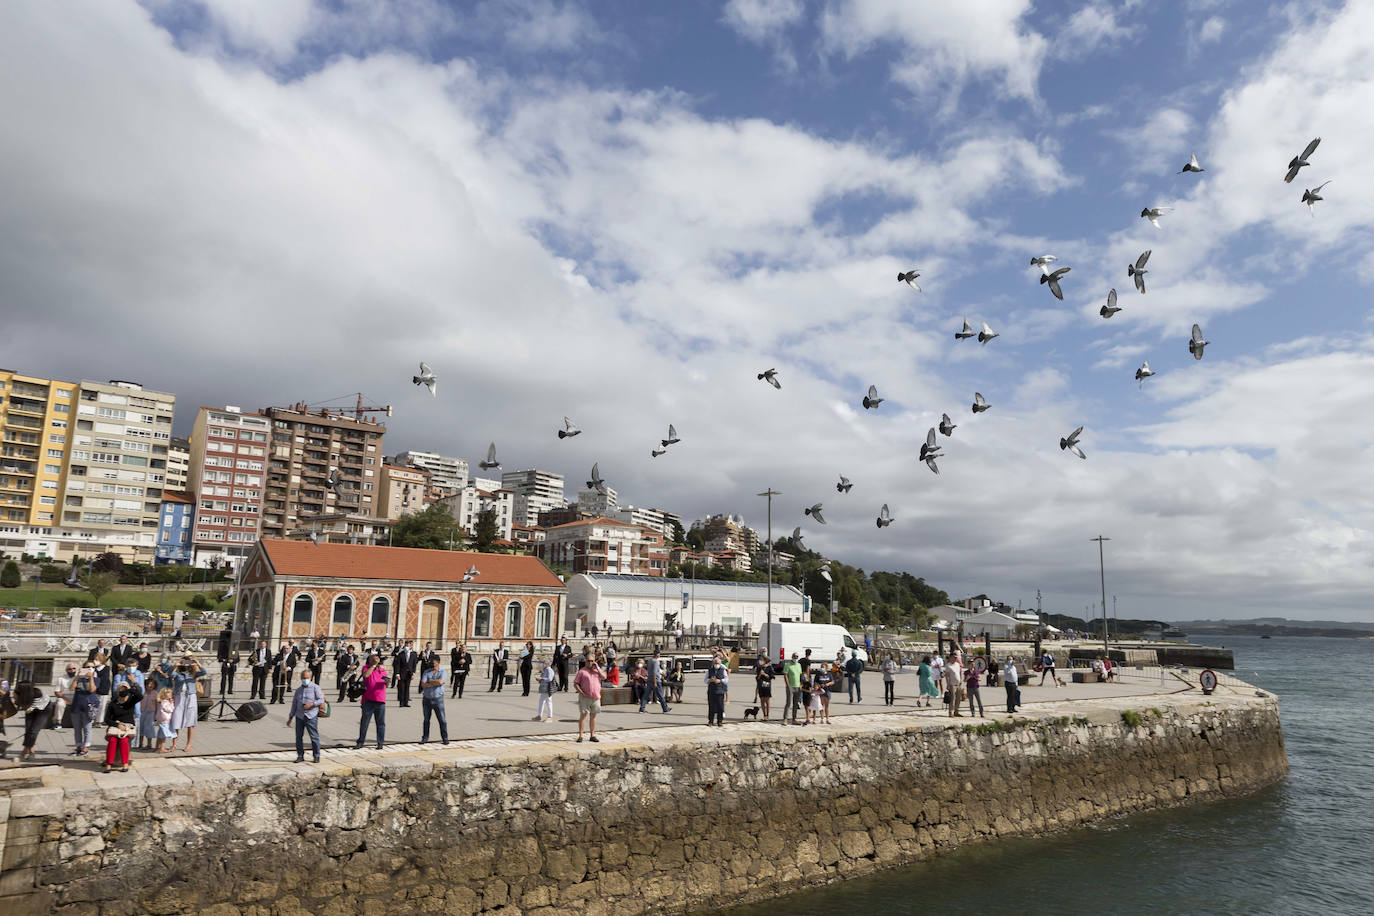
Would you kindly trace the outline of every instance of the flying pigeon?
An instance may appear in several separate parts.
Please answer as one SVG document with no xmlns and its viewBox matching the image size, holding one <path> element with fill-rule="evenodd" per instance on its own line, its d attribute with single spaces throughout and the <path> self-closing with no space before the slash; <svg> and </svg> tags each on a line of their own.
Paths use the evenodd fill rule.
<svg viewBox="0 0 1374 916">
<path fill-rule="evenodd" d="M 800 527 L 795 527 L 791 538 L 795 547 L 799 550 L 804 550 L 806 549 L 802 541 L 802 533 Z"/>
<path fill-rule="evenodd" d="M 764 380 L 775 388 L 780 390 L 781 385 L 777 378 L 777 369 L 771 368 L 757 375 L 758 380 Z"/>
<path fill-rule="evenodd" d="M 1170 212 L 1174 209 L 1170 207 L 1151 207 L 1143 209 L 1140 214 L 1141 218 L 1147 218 L 1156 228 L 1160 228 L 1159 219 L 1164 213 Z"/>
<path fill-rule="evenodd" d="M 982 322 L 982 331 L 978 333 L 977 338 L 980 343 L 985 345 L 990 340 L 1001 335 L 995 332 L 991 328 L 986 322 Z"/>
<path fill-rule="evenodd" d="M 587 481 L 586 485 L 588 489 L 595 490 L 604 494 L 605 490 L 604 480 L 600 477 L 598 463 L 594 463 L 591 473 L 591 479 Z"/>
<path fill-rule="evenodd" d="M 680 440 L 675 430 L 674 426 L 670 423 L 668 430 L 668 435 L 666 439 L 661 440 L 661 446 L 666 449 L 670 445 L 680 442 Z"/>
<path fill-rule="evenodd" d="M 1191 337 L 1188 346 L 1190 352 L 1196 360 L 1202 360 L 1204 349 L 1210 342 L 1203 339 L 1202 332 L 1199 325 L 1195 323 L 1192 327 Z"/>
<path fill-rule="evenodd" d="M 575 426 L 567 416 L 564 416 L 565 429 L 558 431 L 558 437 L 562 439 L 579 435 L 582 431 Z"/>
<path fill-rule="evenodd" d="M 1051 292 L 1059 300 L 1063 301 L 1063 295 L 1059 280 L 1072 269 L 1068 267 L 1064 267 L 1058 269 L 1051 273 L 1043 274 L 1040 279 L 1040 284 L 1048 284 Z"/>
<path fill-rule="evenodd" d="M 956 340 L 968 339 L 977 336 L 975 331 L 968 321 L 964 318 L 962 331 L 956 332 L 954 336 Z"/>
<path fill-rule="evenodd" d="M 1143 380 L 1156 374 L 1156 371 L 1150 369 L 1147 361 L 1142 363 L 1141 367 L 1136 370 L 1135 377 L 1139 384 L 1143 386 Z"/>
<path fill-rule="evenodd" d="M 479 462 L 479 467 L 484 470 L 488 470 L 500 468 L 501 464 L 497 459 L 495 445 L 493 441 L 489 446 L 488 452 L 485 460 Z"/>
<path fill-rule="evenodd" d="M 972 410 L 975 414 L 987 411 L 991 406 L 983 397 L 980 392 L 975 392 L 975 398 L 972 406 Z"/>
<path fill-rule="evenodd" d="M 667 453 L 666 452 L 666 449 L 659 448 L 651 450 L 651 457 L 655 458 Z"/>
<path fill-rule="evenodd" d="M 862 401 L 862 403 L 865 409 L 877 409 L 884 399 L 879 397 L 875 385 L 870 385 L 865 396 Z"/>
<path fill-rule="evenodd" d="M 337 495 L 341 489 L 341 482 L 339 469 L 335 468 L 330 470 L 328 480 L 326 484 L 326 488 L 333 491 Z"/>
<path fill-rule="evenodd" d="M 480 574 L 479 570 L 474 565 L 470 565 L 469 569 L 465 573 L 461 581 L 467 582 L 472 580 Z"/>
<path fill-rule="evenodd" d="M 1078 439 L 1082 432 L 1083 427 L 1081 426 L 1076 429 L 1066 438 L 1061 438 L 1059 443 L 1061 450 L 1066 450 L 1070 451 L 1081 459 L 1086 459 L 1086 455 L 1081 449 L 1078 444 Z"/>
<path fill-rule="evenodd" d="M 849 479 L 842 475 L 840 475 L 839 481 L 836 486 L 837 492 L 844 493 L 848 493 L 852 488 L 852 484 Z"/>
<path fill-rule="evenodd" d="M 804 514 L 814 518 L 819 524 L 826 524 L 822 514 L 822 503 L 817 503 L 810 507 L 804 509 Z"/>
<path fill-rule="evenodd" d="M 318 546 L 319 542 L 319 536 L 317 530 L 312 530 L 309 535 L 309 539 L 313 545 Z"/>
<path fill-rule="evenodd" d="M 889 508 L 887 504 L 883 504 L 877 517 L 876 524 L 879 529 L 889 526 L 893 520 L 890 514 Z"/>
<path fill-rule="evenodd" d="M 1288 169 L 1284 179 L 1285 183 L 1291 183 L 1293 179 L 1297 176 L 1301 168 L 1311 164 L 1307 161 L 1322 140 L 1319 136 L 1311 141 L 1300 155 L 1295 157 L 1290 161 Z"/>
<path fill-rule="evenodd" d="M 1302 200 L 1309 208 L 1310 213 L 1315 217 L 1315 211 L 1314 206 L 1315 202 L 1325 199 L 1318 193 L 1332 180 L 1328 180 L 1314 188 L 1305 190 Z"/>
<path fill-rule="evenodd" d="M 420 374 L 412 377 L 413 384 L 417 386 L 425 385 L 432 397 L 436 397 L 437 382 L 436 377 L 431 369 L 423 360 L 420 364 Z"/>
<path fill-rule="evenodd" d="M 1104 319 L 1108 319 L 1123 309 L 1117 305 L 1117 293 L 1114 288 L 1109 291 L 1106 304 L 1102 306 L 1099 313 Z"/>
<path fill-rule="evenodd" d="M 1202 172 L 1206 170 L 1201 167 L 1195 154 L 1192 154 L 1188 163 L 1187 162 L 1177 174 L 1181 174 L 1187 172 Z"/>
<path fill-rule="evenodd" d="M 1133 265 L 1128 265 L 1128 277 L 1132 277 L 1137 290 L 1143 295 L 1146 291 L 1143 276 L 1147 271 L 1144 266 L 1149 260 L 1152 250 L 1146 250 L 1137 259 Z"/>
<path fill-rule="evenodd" d="M 1047 265 L 1052 262 L 1058 260 L 1057 256 L 1051 255 L 1044 255 L 1033 257 L 1030 262 L 1032 266 L 1039 266 L 1042 271 L 1042 275 L 1049 274 L 1050 272 Z"/>
<path fill-rule="evenodd" d="M 924 461 L 931 457 L 942 457 L 939 455 L 941 448 L 936 439 L 936 432 L 935 428 L 929 428 L 924 444 L 922 443 L 918 460 Z"/>
<path fill-rule="evenodd" d="M 914 269 L 909 271 L 898 274 L 898 281 L 906 283 L 918 292 L 922 291 L 920 286 L 913 282 L 921 275 Z"/>
<path fill-rule="evenodd" d="M 947 437 L 951 436 L 953 431 L 956 427 L 947 413 L 942 413 L 941 421 L 938 428 L 941 434 Z"/>
</svg>

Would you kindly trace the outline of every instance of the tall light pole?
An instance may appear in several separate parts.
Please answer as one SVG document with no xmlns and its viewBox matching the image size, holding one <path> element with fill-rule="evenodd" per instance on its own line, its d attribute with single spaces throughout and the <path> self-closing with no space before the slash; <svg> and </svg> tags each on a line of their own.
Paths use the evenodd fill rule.
<svg viewBox="0 0 1374 916">
<path fill-rule="evenodd" d="M 1100 535 L 1089 541 L 1096 541 L 1099 545 L 1100 580 L 1102 592 L 1102 603 L 1104 652 L 1108 651 L 1107 609 L 1105 599 L 1105 580 L 1103 546 L 1104 542 L 1111 539 Z"/>
<path fill-rule="evenodd" d="M 756 495 L 767 498 L 767 521 L 768 555 L 767 561 L 768 579 L 766 622 L 765 634 L 770 629 L 772 620 L 771 609 L 772 585 L 773 581 L 772 574 L 774 546 L 771 530 L 771 503 L 774 496 L 781 495 L 780 491 L 775 491 L 770 488 L 764 492 Z"/>
<path fill-rule="evenodd" d="M 829 585 L 829 601 L 828 603 L 830 624 L 833 624 L 833 580 L 829 565 L 823 565 L 819 570 L 819 574 L 826 580 Z"/>
</svg>

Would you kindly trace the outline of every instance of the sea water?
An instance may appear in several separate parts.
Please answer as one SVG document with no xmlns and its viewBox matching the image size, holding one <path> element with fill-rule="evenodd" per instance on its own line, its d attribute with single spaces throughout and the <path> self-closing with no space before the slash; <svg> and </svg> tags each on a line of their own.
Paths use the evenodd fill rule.
<svg viewBox="0 0 1374 916">
<path fill-rule="evenodd" d="M 1374 680 L 1374 640 L 1285 637 L 1206 637 L 1195 641 L 1235 649 L 1236 676 L 1278 695 L 1291 773 L 1277 785 L 1246 797 L 1101 821 L 1050 837 L 982 842 L 925 862 L 731 911 L 732 916 L 805 916 L 859 911 L 883 914 L 1083 913 L 1088 914 L 1214 914 L 1303 916 L 1366 913 L 1374 906 L 1374 718 L 1369 699 Z"/>
</svg>

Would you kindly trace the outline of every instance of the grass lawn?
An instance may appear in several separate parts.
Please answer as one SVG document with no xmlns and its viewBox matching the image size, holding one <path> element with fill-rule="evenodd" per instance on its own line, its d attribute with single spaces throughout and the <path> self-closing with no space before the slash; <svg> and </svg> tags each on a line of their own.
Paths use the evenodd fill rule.
<svg viewBox="0 0 1374 916">
<path fill-rule="evenodd" d="M 200 589 L 184 586 L 179 589 L 170 583 L 163 592 L 161 588 L 119 587 L 102 598 L 100 606 L 106 609 L 118 607 L 137 607 L 157 611 L 160 600 L 163 611 L 186 609 L 193 596 L 201 593 Z M 56 608 L 55 600 L 60 597 L 82 598 L 83 606 L 94 607 L 89 594 L 81 590 L 68 588 L 59 584 L 40 584 L 37 593 L 37 607 L 44 609 Z M 34 587 L 30 586 L 11 589 L 0 588 L 0 608 L 13 608 L 26 609 L 34 606 Z M 212 610 L 231 610 L 234 603 L 233 598 L 212 606 Z M 204 593 L 208 601 L 213 599 L 212 590 L 226 590 L 231 583 L 223 583 Z"/>
</svg>

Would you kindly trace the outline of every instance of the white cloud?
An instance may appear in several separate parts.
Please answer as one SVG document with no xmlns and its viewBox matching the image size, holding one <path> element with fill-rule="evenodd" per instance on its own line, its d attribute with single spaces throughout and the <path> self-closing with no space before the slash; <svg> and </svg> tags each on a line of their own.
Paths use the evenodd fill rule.
<svg viewBox="0 0 1374 916">
<path fill-rule="evenodd" d="M 724 8 L 722 19 L 731 28 L 751 41 L 760 42 L 774 38 L 799 21 L 805 13 L 805 0 L 728 0 Z"/>
<path fill-rule="evenodd" d="M 1056 56 L 1062 58 L 1076 58 L 1087 57 L 1100 50 L 1115 46 L 1133 37 L 1137 31 L 1135 27 L 1121 22 L 1119 16 L 1120 10 L 1105 0 L 1092 0 L 1072 14 L 1054 37 L 1053 48 Z"/>
<path fill-rule="evenodd" d="M 1197 33 L 1197 40 L 1203 44 L 1219 41 L 1226 30 L 1226 22 L 1221 16 L 1211 16 L 1203 22 Z"/>
</svg>

